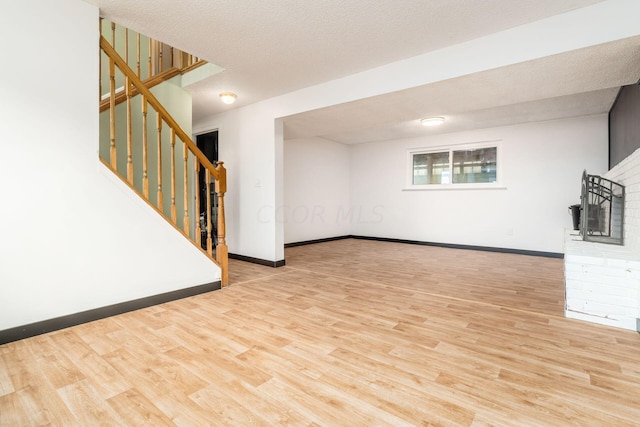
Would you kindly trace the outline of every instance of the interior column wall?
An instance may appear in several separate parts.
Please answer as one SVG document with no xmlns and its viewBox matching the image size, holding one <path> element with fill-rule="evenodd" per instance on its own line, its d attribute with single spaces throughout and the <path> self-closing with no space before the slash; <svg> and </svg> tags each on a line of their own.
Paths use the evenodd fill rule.
<svg viewBox="0 0 640 427">
<path fill-rule="evenodd" d="M 278 212 L 277 219 L 284 223 L 284 243 L 292 243 L 347 235 L 351 233 L 350 220 L 352 209 L 350 195 L 350 151 L 348 146 L 320 138 L 303 138 L 299 139 L 284 140 L 284 203 Z"/>
<path fill-rule="evenodd" d="M 216 116 L 203 125 L 194 126 L 194 133 L 200 133 L 213 129 L 219 129 L 219 157 L 227 169 L 227 193 L 225 199 L 227 230 L 227 242 L 230 253 L 276 262 L 284 259 L 283 234 L 282 222 L 276 221 L 276 209 L 282 202 L 282 153 L 283 139 L 281 125 L 265 111 L 263 104 L 256 104 Z"/>
</svg>

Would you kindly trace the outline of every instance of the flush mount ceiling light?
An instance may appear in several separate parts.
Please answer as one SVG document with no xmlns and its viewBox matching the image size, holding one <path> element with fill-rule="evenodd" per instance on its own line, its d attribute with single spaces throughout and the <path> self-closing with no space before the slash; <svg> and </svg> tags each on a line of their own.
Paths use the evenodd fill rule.
<svg viewBox="0 0 640 427">
<path fill-rule="evenodd" d="M 237 97 L 236 93 L 230 92 L 223 92 L 219 95 L 223 103 L 227 104 L 231 104 L 234 103 Z"/>
<path fill-rule="evenodd" d="M 420 123 L 424 126 L 437 126 L 443 124 L 445 120 L 444 117 L 430 117 L 428 118 L 424 118 L 420 120 Z"/>
</svg>

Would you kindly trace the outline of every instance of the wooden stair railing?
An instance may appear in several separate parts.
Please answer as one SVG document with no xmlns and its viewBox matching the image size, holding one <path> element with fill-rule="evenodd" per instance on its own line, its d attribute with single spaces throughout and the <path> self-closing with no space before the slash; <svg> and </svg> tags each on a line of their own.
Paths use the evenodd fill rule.
<svg viewBox="0 0 640 427">
<path fill-rule="evenodd" d="M 121 56 L 129 66 L 133 69 L 130 59 L 135 58 L 135 73 L 144 83 L 148 89 L 176 76 L 187 73 L 207 63 L 206 61 L 154 39 L 144 36 L 127 28 L 105 20 L 101 19 L 101 33 L 110 43 L 112 47 L 116 48 L 116 32 L 120 33 L 122 44 Z M 126 100 L 127 95 L 125 90 L 116 90 L 116 105 Z M 100 113 L 109 109 L 110 98 L 100 100 Z M 137 89 L 133 87 L 131 96 L 138 95 Z M 132 49 L 130 49 L 130 42 L 135 36 L 135 42 Z M 129 55 L 130 51 L 135 49 L 135 55 Z M 143 59 L 143 46 L 145 49 Z"/>
<path fill-rule="evenodd" d="M 105 164 L 191 241 L 221 267 L 221 286 L 228 286 L 228 249 L 226 243 L 225 226 L 224 198 L 226 191 L 226 170 L 221 161 L 213 165 L 129 66 L 105 38 L 101 36 L 99 45 L 109 60 L 109 74 L 110 86 L 108 104 L 110 122 L 109 131 L 109 160 L 102 159 Z M 116 134 L 116 101 L 115 72 L 116 68 L 124 74 L 125 82 L 126 122 L 126 172 L 122 174 L 118 171 Z M 141 165 L 135 168 L 134 147 L 132 118 L 132 99 L 134 90 L 141 96 L 142 134 L 141 143 Z M 148 106 L 155 110 L 156 148 L 156 194 L 150 193 L 149 144 L 148 119 Z M 169 163 L 170 171 L 170 201 L 168 215 L 165 208 L 165 184 L 163 180 L 163 143 L 166 139 L 163 129 L 165 123 L 169 131 L 170 155 Z M 177 200 L 177 171 L 176 158 L 180 151 L 176 151 L 177 140 L 182 143 L 180 160 L 182 172 L 182 200 Z M 192 210 L 200 216 L 201 203 L 205 203 L 204 234 L 197 216 L 188 214 Z M 141 189 L 134 186 L 134 169 L 143 171 Z M 216 235 L 213 234 L 213 208 L 217 201 L 216 217 Z M 206 200 L 200 200 L 200 188 L 206 188 Z M 189 194 L 194 194 L 195 206 L 191 207 Z M 200 170 L 204 170 L 205 182 L 200 182 Z M 211 184 L 214 185 L 216 200 L 211 196 Z M 178 204 L 181 204 L 181 219 L 178 215 Z M 200 240 L 203 233 L 205 241 Z"/>
</svg>

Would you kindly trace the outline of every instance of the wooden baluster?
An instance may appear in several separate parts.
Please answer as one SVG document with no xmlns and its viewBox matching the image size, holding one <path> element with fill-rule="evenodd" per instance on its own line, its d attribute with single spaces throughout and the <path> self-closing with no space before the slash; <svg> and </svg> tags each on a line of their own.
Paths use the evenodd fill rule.
<svg viewBox="0 0 640 427">
<path fill-rule="evenodd" d="M 157 72 L 157 74 L 161 73 L 163 70 L 163 46 L 164 48 L 163 43 L 159 42 L 158 43 L 158 51 L 159 49 L 158 56 L 158 60 L 159 64 Z"/>
<path fill-rule="evenodd" d="M 111 44 L 114 49 L 116 48 L 115 39 L 116 28 L 116 24 L 113 22 L 111 22 L 111 36 L 112 34 L 111 40 Z"/>
<path fill-rule="evenodd" d="M 134 177 L 132 152 L 133 148 L 132 123 L 132 116 L 131 93 L 131 85 L 128 76 L 125 76 L 126 109 L 127 131 L 127 181 L 130 185 L 134 185 L 133 184 Z"/>
<path fill-rule="evenodd" d="M 228 272 L 228 248 L 226 244 L 226 226 L 225 219 L 224 198 L 226 191 L 226 170 L 223 165 L 223 162 L 218 162 L 216 168 L 218 175 L 218 179 L 215 183 L 215 190 L 217 194 L 218 204 L 218 226 L 217 232 L 216 259 L 221 268 L 221 282 L 222 286 L 227 286 L 229 281 Z"/>
<path fill-rule="evenodd" d="M 110 100 L 109 104 L 110 112 L 110 164 L 113 169 L 117 171 L 117 161 L 116 138 L 116 122 L 115 111 L 116 113 L 115 94 L 116 89 L 115 80 L 115 65 L 113 59 L 110 58 L 109 66 L 110 82 Z"/>
<path fill-rule="evenodd" d="M 171 155 L 170 164 L 171 191 L 171 220 L 175 225 L 177 221 L 176 198 L 176 172 L 175 149 L 175 130 L 172 128 L 170 128 L 170 151 Z"/>
<path fill-rule="evenodd" d="M 199 178 L 200 166 L 200 162 L 196 155 L 194 157 L 195 182 L 194 186 L 195 192 L 195 212 L 196 218 L 195 239 L 197 246 L 201 249 L 201 232 L 202 232 L 200 224 L 200 185 Z"/>
<path fill-rule="evenodd" d="M 162 179 L 162 119 L 160 113 L 156 111 L 157 135 L 157 160 L 158 158 L 157 167 L 157 184 L 157 205 L 161 212 L 164 212 L 163 200 Z"/>
<path fill-rule="evenodd" d="M 125 47 L 124 51 L 125 55 L 125 60 L 128 66 L 129 64 L 129 47 L 128 28 L 125 28 Z"/>
<path fill-rule="evenodd" d="M 184 207 L 183 226 L 184 231 L 188 238 L 190 236 L 189 211 L 188 207 L 189 199 L 188 189 L 189 191 L 188 180 L 188 157 L 189 153 L 188 148 L 186 142 L 183 141 L 183 158 L 184 162 L 183 169 L 183 203 Z"/>
<path fill-rule="evenodd" d="M 137 75 L 140 79 L 141 75 L 141 44 L 140 35 L 141 34 L 137 33 L 136 37 L 136 41 L 137 49 L 136 47 L 137 66 L 136 64 L 137 71 Z"/>
<path fill-rule="evenodd" d="M 171 68 L 175 67 L 174 60 L 174 47 L 171 46 L 170 49 L 170 62 Z"/>
<path fill-rule="evenodd" d="M 211 171 L 207 168 L 205 169 L 206 183 L 206 206 L 207 234 L 207 251 L 209 256 L 213 257 L 212 227 L 211 210 L 212 205 L 211 202 Z"/>
<path fill-rule="evenodd" d="M 102 71 L 102 58 L 103 54 L 102 50 L 100 50 L 99 59 L 99 70 L 100 74 L 99 83 L 99 101 L 102 101 L 102 94 L 103 96 L 102 87 L 102 76 L 103 78 Z M 99 19 L 99 26 L 101 34 L 102 35 L 103 22 L 103 18 L 101 16 Z"/>
<path fill-rule="evenodd" d="M 148 38 L 148 69 L 147 78 L 153 77 L 152 76 L 152 39 L 150 38 Z"/>
<path fill-rule="evenodd" d="M 142 110 L 142 154 L 143 182 L 142 184 L 144 197 L 148 200 L 149 196 L 149 190 L 148 167 L 148 140 L 147 117 L 148 112 L 147 100 L 145 96 L 142 96 L 141 100 Z"/>
<path fill-rule="evenodd" d="M 132 135 L 132 122 L 131 97 L 132 97 L 130 80 L 128 76 L 125 76 L 127 111 L 127 179 L 129 184 L 133 186 L 134 176 L 132 153 L 133 138 Z M 128 28 L 124 28 L 125 34 L 124 36 L 125 40 L 125 60 L 128 66 L 129 64 L 129 45 Z"/>
</svg>

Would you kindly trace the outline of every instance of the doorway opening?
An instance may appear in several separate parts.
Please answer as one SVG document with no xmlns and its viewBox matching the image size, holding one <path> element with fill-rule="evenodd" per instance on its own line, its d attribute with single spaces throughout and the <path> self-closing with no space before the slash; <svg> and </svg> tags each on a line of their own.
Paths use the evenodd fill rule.
<svg viewBox="0 0 640 427">
<path fill-rule="evenodd" d="M 201 247 L 206 250 L 207 246 L 207 220 L 206 209 L 207 191 L 206 174 L 205 170 L 201 167 L 198 178 L 199 186 L 200 209 L 199 216 L 201 235 Z M 218 129 L 210 132 L 202 134 L 196 136 L 196 144 L 198 148 L 214 166 L 217 166 L 218 158 Z M 217 195 L 215 192 L 215 186 L 210 184 L 211 210 L 211 217 L 212 229 L 211 234 L 213 241 L 213 247 L 215 248 L 217 244 L 217 207 L 218 209 Z"/>
</svg>

